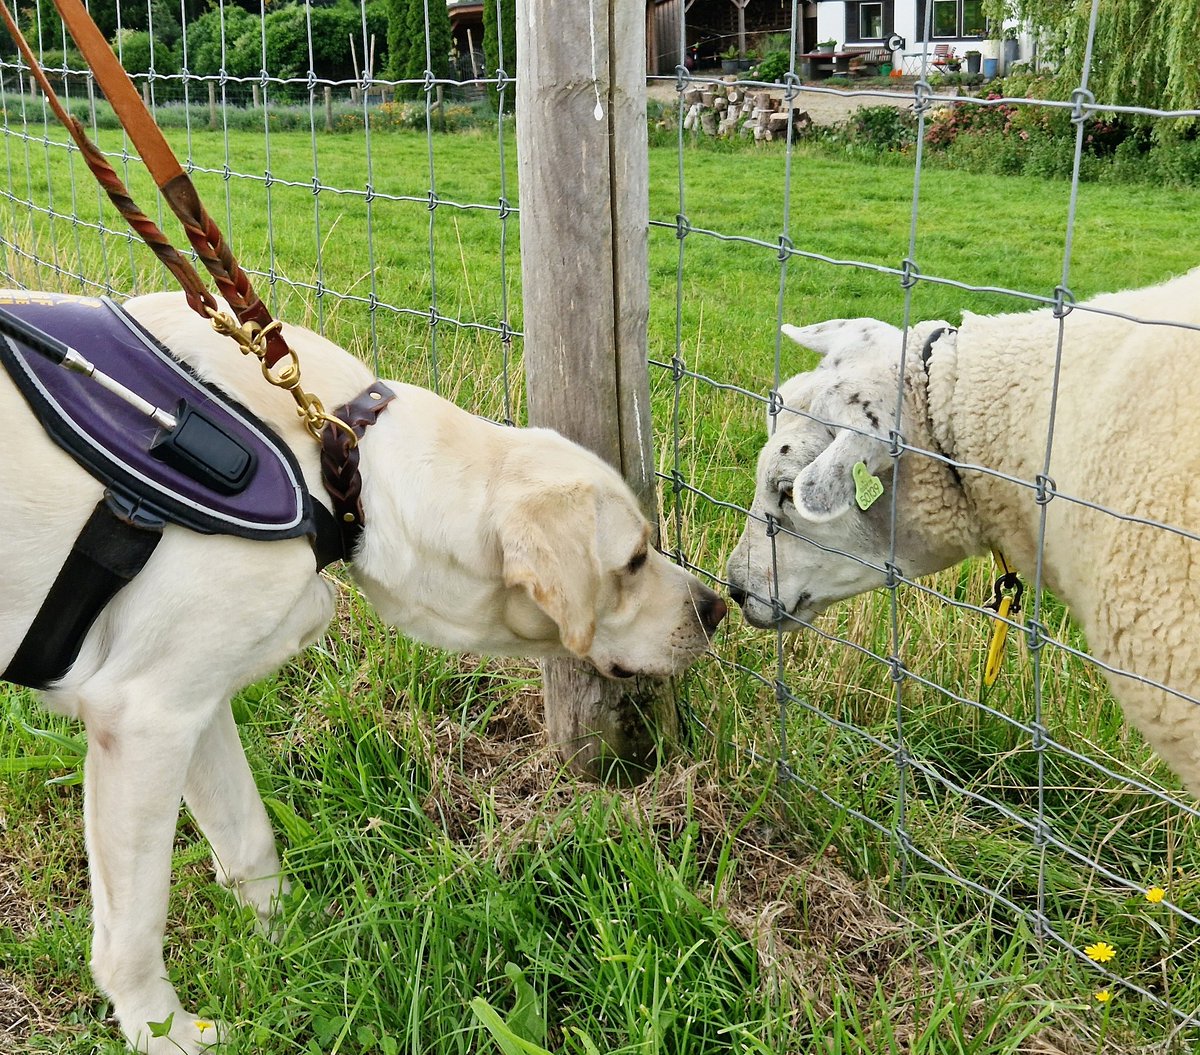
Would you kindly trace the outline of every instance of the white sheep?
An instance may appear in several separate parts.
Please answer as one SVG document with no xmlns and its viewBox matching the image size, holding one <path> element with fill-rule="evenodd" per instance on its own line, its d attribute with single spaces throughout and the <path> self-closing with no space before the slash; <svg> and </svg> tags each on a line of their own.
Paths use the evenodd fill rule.
<svg viewBox="0 0 1200 1055">
<path fill-rule="evenodd" d="M 1200 705 L 1174 693 L 1200 696 L 1200 541 L 1178 532 L 1200 533 L 1200 330 L 1135 322 L 1080 307 L 1066 314 L 1048 479 L 1041 481 L 1046 514 L 1043 582 L 1066 604 L 1086 635 L 1091 655 L 1116 672 L 1105 675 L 1129 719 L 1198 797 L 1200 793 Z M 792 339 L 825 356 L 818 367 L 784 384 L 776 427 L 759 458 L 752 514 L 727 566 L 732 595 L 754 626 L 795 630 L 834 602 L 882 585 L 889 556 L 893 461 L 888 442 L 897 403 L 902 331 L 871 318 L 784 328 Z M 900 432 L 904 449 L 897 464 L 896 565 L 905 577 L 923 576 L 995 547 L 1028 579 L 1035 572 L 1041 513 L 1037 480 L 1044 471 L 1059 325 L 1051 307 L 1027 313 L 992 316 L 965 315 L 957 332 L 940 323 L 920 323 L 908 332 Z M 1139 319 L 1200 325 L 1200 268 L 1156 287 L 1096 297 L 1086 306 Z M 858 461 L 882 481 L 886 494 L 864 512 L 856 502 L 853 470 Z M 772 542 L 763 522 L 769 514 L 782 524 Z"/>
</svg>

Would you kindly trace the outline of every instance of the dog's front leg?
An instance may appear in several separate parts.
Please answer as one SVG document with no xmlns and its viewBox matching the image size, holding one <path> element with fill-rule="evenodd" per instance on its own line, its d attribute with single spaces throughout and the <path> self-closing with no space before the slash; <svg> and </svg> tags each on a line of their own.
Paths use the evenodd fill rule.
<svg viewBox="0 0 1200 1055">
<path fill-rule="evenodd" d="M 127 688 L 120 701 L 89 701 L 85 717 L 90 739 L 85 768 L 85 827 L 94 912 L 92 966 L 95 979 L 112 1000 L 114 1012 L 131 1047 L 155 1055 L 193 1055 L 218 1040 L 216 1025 L 184 1012 L 165 969 L 162 952 L 168 901 L 173 840 L 185 779 L 198 736 L 209 715 L 193 713 L 193 721 L 172 720 L 149 692 Z"/>
<path fill-rule="evenodd" d="M 202 733 L 193 755 L 183 798 L 213 849 L 214 866 L 218 882 L 231 889 L 239 901 L 252 907 L 268 934 L 279 896 L 289 889 L 282 875 L 272 830 L 243 750 L 231 712 L 227 705 L 218 708 L 209 727 Z"/>
</svg>

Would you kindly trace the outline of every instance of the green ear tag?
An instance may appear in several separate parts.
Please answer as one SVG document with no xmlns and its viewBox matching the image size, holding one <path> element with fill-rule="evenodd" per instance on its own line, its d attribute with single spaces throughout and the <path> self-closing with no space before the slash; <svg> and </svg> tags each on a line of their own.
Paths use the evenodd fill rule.
<svg viewBox="0 0 1200 1055">
<path fill-rule="evenodd" d="M 855 499 L 861 510 L 867 511 L 884 492 L 884 487 L 879 478 L 871 474 L 867 468 L 865 462 L 861 461 L 852 466 L 852 474 L 855 485 Z"/>
</svg>

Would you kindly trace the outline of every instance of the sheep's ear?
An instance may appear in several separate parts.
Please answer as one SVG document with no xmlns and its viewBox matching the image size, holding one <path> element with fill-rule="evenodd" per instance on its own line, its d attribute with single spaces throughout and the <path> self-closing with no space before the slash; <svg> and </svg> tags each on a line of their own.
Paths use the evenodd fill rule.
<svg viewBox="0 0 1200 1055">
<path fill-rule="evenodd" d="M 828 447 L 799 473 L 794 481 L 793 499 L 797 509 L 803 517 L 815 523 L 830 521 L 859 506 L 857 495 L 861 494 L 868 508 L 880 496 L 880 487 L 887 483 L 890 458 L 887 444 L 877 438 L 849 429 L 841 429 Z M 857 470 L 860 479 L 856 479 L 856 465 L 863 462 L 863 468 Z M 869 482 L 873 476 L 879 483 Z"/>
<path fill-rule="evenodd" d="M 869 348 L 884 349 L 899 352 L 901 332 L 898 328 L 872 318 L 830 320 L 804 327 L 782 324 L 782 333 L 797 343 L 823 356 L 839 352 L 855 352 Z"/>
</svg>

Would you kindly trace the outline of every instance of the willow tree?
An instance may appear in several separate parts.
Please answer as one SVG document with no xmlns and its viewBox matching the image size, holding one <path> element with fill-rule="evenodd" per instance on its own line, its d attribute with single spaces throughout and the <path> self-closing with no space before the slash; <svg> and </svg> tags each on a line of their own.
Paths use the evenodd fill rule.
<svg viewBox="0 0 1200 1055">
<path fill-rule="evenodd" d="M 1195 0 L 1168 3 L 1157 0 L 1099 0 L 1095 38 L 1088 85 L 1098 102 L 1166 109 L 1192 109 L 1200 105 L 1200 66 L 1196 56 L 1197 34 L 1200 29 L 1200 4 Z M 985 12 L 995 25 L 1014 20 L 1028 24 L 1037 34 L 1041 58 L 1055 67 L 1057 87 L 1067 93 L 1079 85 L 1085 58 L 1093 0 L 985 0 Z M 1177 122 L 1159 122 L 1166 126 L 1178 126 Z"/>
</svg>

